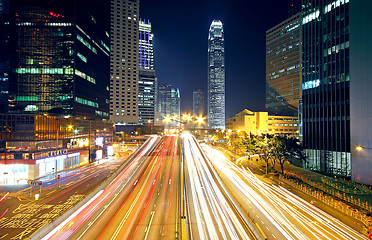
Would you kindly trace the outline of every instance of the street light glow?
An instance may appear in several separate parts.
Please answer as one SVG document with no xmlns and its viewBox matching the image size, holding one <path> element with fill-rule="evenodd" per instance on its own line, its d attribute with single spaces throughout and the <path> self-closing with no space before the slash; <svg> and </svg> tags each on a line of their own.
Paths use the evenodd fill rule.
<svg viewBox="0 0 372 240">
<path fill-rule="evenodd" d="M 363 150 L 365 148 L 362 146 L 356 146 L 356 150 L 359 151 Z"/>
</svg>

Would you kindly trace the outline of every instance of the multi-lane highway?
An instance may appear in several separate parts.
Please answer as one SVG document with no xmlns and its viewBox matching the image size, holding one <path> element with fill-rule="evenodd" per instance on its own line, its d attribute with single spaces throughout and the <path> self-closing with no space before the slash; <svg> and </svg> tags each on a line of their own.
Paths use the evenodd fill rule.
<svg viewBox="0 0 372 240">
<path fill-rule="evenodd" d="M 256 231 L 249 219 L 235 202 L 223 185 L 220 179 L 203 154 L 194 137 L 188 134 L 183 134 L 183 140 L 185 164 L 186 207 L 188 218 L 189 239 L 256 239 L 254 231 Z"/>
<path fill-rule="evenodd" d="M 192 135 L 183 133 L 182 137 L 172 135 L 160 137 L 152 136 L 128 162 L 125 167 L 107 182 L 82 206 L 76 209 L 67 219 L 53 229 L 42 239 L 184 239 L 304 239 L 366 239 L 364 236 L 280 186 L 272 183 L 267 179 L 259 179 L 247 169 L 241 168 L 232 163 L 219 151 L 207 145 L 200 145 Z"/>
<path fill-rule="evenodd" d="M 177 136 L 167 136 L 158 141 L 157 137 L 153 137 L 151 141 L 135 156 L 133 160 L 108 186 L 97 193 L 88 203 L 77 210 L 77 214 L 73 215 L 61 224 L 45 237 L 45 239 L 160 239 L 177 239 L 179 230 L 179 175 L 178 140 Z"/>
<path fill-rule="evenodd" d="M 38 186 L 19 185 L 14 187 L 22 188 L 17 192 L 13 191 L 5 196 L 0 203 L 0 239 L 25 239 L 29 237 L 36 231 L 44 225 L 49 224 L 57 219 L 62 214 L 70 209 L 76 204 L 85 198 L 89 193 L 103 182 L 119 168 L 122 164 L 126 162 L 126 158 L 109 157 L 100 161 L 74 169 L 58 173 L 61 177 L 57 180 L 54 175 L 41 178 L 42 185 Z M 39 201 L 33 201 L 35 194 L 40 194 Z"/>
<path fill-rule="evenodd" d="M 352 229 L 345 224 L 307 202 L 281 186 L 274 184 L 267 180 L 263 181 L 256 177 L 249 169 L 239 168 L 224 156 L 221 152 L 206 145 L 203 145 L 203 149 L 209 160 L 223 180 L 225 185 L 233 195 L 238 203 L 250 217 L 254 222 L 258 224 L 268 239 L 325 239 L 329 240 L 338 239 L 366 239 L 366 237 Z"/>
</svg>

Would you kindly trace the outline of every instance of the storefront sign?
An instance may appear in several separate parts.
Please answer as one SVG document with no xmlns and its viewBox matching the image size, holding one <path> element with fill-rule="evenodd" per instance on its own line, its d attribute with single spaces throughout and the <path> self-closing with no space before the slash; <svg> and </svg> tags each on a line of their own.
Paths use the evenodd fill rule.
<svg viewBox="0 0 372 240">
<path fill-rule="evenodd" d="M 67 150 L 65 149 L 61 149 L 63 150 L 49 151 L 47 155 L 49 157 L 57 156 L 60 155 L 67 154 Z"/>
</svg>

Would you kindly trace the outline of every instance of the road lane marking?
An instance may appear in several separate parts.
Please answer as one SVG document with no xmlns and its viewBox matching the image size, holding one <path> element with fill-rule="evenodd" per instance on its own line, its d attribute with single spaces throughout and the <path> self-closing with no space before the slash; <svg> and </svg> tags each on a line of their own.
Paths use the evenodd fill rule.
<svg viewBox="0 0 372 240">
<path fill-rule="evenodd" d="M 150 232 L 151 224 L 154 216 L 154 212 L 156 211 L 152 211 L 151 213 L 151 217 L 148 227 L 148 231 L 146 233 L 144 240 L 146 240 L 148 236 L 149 230 Z"/>
</svg>

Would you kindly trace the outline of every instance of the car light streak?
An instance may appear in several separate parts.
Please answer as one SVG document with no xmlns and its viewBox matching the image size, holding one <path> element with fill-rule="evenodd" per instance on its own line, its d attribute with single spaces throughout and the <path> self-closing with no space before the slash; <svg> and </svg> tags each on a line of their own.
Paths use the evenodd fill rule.
<svg viewBox="0 0 372 240">
<path fill-rule="evenodd" d="M 236 212 L 232 208 L 226 197 L 222 192 L 217 183 L 220 181 L 214 179 L 219 177 L 209 168 L 208 164 L 205 160 L 198 147 L 195 140 L 191 135 L 183 134 L 184 140 L 184 151 L 188 177 L 192 200 L 193 208 L 195 219 L 198 229 L 199 239 L 249 239 L 246 228 L 247 224 L 242 225 L 242 218 L 239 219 Z M 240 206 L 233 206 L 238 210 Z"/>
<path fill-rule="evenodd" d="M 56 233 L 64 226 L 69 222 L 81 212 L 85 209 L 99 197 L 103 192 L 103 190 L 100 190 L 100 191 L 86 203 L 76 211 L 69 217 L 65 220 L 49 233 L 41 239 L 44 240 L 50 239 L 55 233 Z"/>
<path fill-rule="evenodd" d="M 267 183 L 259 179 L 248 169 L 238 167 L 225 157 L 221 152 L 206 145 L 202 146 L 211 163 L 218 171 L 223 173 L 226 177 L 235 187 L 242 194 L 250 201 L 283 236 L 286 239 L 326 239 L 330 240 L 335 239 L 365 239 L 365 237 L 349 227 L 345 224 L 331 216 L 304 200 L 282 187 Z"/>
<path fill-rule="evenodd" d="M 6 198 L 9 194 L 9 192 L 7 192 L 0 200 L 0 202 Z"/>
<path fill-rule="evenodd" d="M 144 164 L 140 165 L 138 158 L 145 156 L 148 152 L 154 145 L 158 138 L 159 137 L 155 136 L 150 139 L 140 148 L 135 156 L 129 163 L 108 185 L 105 190 L 102 190 L 85 204 L 81 207 L 56 228 L 44 237 L 43 239 L 67 239 L 74 232 L 82 226 L 83 222 L 90 218 L 93 214 L 97 210 L 104 205 L 106 206 L 111 204 L 113 201 L 112 199 L 108 204 L 107 201 L 112 195 L 114 200 L 118 195 L 130 181 L 135 172 L 136 172 L 141 165 L 142 169 Z M 126 183 L 122 186 L 123 179 L 127 179 Z M 91 224 L 86 228 L 89 228 L 96 221 L 94 220 Z M 118 192 L 116 191 L 121 185 L 122 187 Z M 106 208 L 99 214 L 100 215 L 104 212 Z M 88 203 L 91 204 L 88 208 Z M 100 197 L 101 194 L 104 197 Z"/>
</svg>

